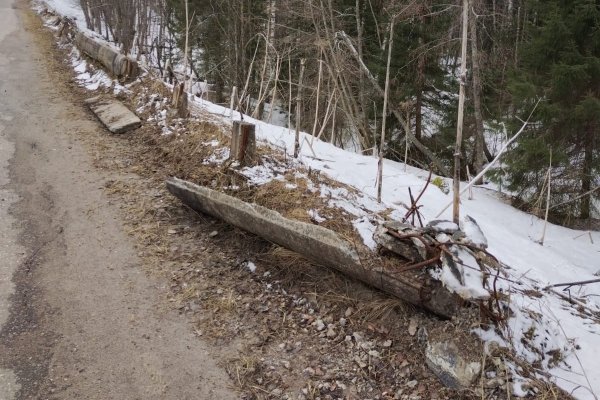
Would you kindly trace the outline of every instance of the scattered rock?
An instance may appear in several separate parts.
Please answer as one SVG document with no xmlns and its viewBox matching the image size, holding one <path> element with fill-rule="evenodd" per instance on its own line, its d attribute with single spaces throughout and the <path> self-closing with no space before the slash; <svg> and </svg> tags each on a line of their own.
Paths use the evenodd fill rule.
<svg viewBox="0 0 600 400">
<path fill-rule="evenodd" d="M 348 307 L 345 312 L 345 317 L 347 318 L 351 316 L 353 314 L 354 310 L 352 307 Z"/>
<path fill-rule="evenodd" d="M 391 340 L 387 339 L 389 340 L 384 341 L 382 345 L 384 347 L 388 348 L 392 346 L 392 340 Z"/>
<path fill-rule="evenodd" d="M 488 243 L 486 238 L 481 229 L 474 218 L 473 218 L 468 215 L 466 215 L 462 223 L 462 231 L 465 233 L 466 237 L 464 241 L 484 249 L 488 248 Z"/>
<path fill-rule="evenodd" d="M 331 325 L 329 325 L 326 335 L 329 338 L 335 338 L 337 334 L 336 333 L 333 326 Z"/>
<path fill-rule="evenodd" d="M 326 327 L 325 323 L 320 319 L 319 319 L 314 322 L 315 327 L 317 330 L 318 331 L 323 331 Z"/>
<path fill-rule="evenodd" d="M 505 385 L 505 381 L 503 378 L 498 377 L 491 379 L 487 380 L 484 384 L 484 387 L 489 388 L 493 388 L 500 387 Z"/>
<path fill-rule="evenodd" d="M 455 223 L 451 221 L 443 220 L 434 220 L 427 223 L 426 227 L 437 233 L 444 233 L 452 235 L 459 230 L 459 226 Z"/>
<path fill-rule="evenodd" d="M 428 340 L 428 333 L 426 328 L 424 327 L 420 327 L 417 332 L 417 339 L 419 343 L 420 344 L 424 346 L 427 344 Z"/>
<path fill-rule="evenodd" d="M 481 370 L 481 364 L 478 362 L 468 362 L 461 356 L 458 348 L 453 342 L 440 342 L 436 343 L 429 343 L 426 349 L 426 364 L 445 386 L 456 389 L 470 387 L 478 376 Z"/>
<path fill-rule="evenodd" d="M 416 317 L 412 317 L 409 322 L 408 331 L 410 336 L 414 336 L 416 334 L 418 327 L 418 321 Z"/>
<path fill-rule="evenodd" d="M 214 231 L 210 232 L 208 236 L 212 238 L 218 235 L 218 231 Z"/>
<path fill-rule="evenodd" d="M 360 368 L 365 368 L 367 367 L 367 363 L 362 360 L 362 359 L 357 356 L 354 360 Z"/>
</svg>

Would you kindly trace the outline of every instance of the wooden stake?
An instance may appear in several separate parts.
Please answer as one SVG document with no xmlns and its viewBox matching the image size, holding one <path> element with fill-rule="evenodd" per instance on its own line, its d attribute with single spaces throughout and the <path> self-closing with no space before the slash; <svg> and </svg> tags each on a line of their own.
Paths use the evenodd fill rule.
<svg viewBox="0 0 600 400">
<path fill-rule="evenodd" d="M 453 191 L 453 219 L 454 223 L 459 224 L 460 214 L 460 168 L 462 139 L 463 129 L 464 109 L 465 97 L 467 44 L 468 18 L 469 0 L 463 0 L 462 25 L 461 65 L 459 81 L 460 85 L 457 126 L 457 134 L 454 155 Z"/>
<path fill-rule="evenodd" d="M 546 204 L 545 217 L 542 235 L 539 243 L 543 246 L 544 243 L 547 226 L 549 211 L 550 200 L 551 186 L 551 180 L 552 158 L 552 152 L 550 152 L 550 161 L 548 170 L 547 175 L 547 193 Z"/>
<path fill-rule="evenodd" d="M 472 179 L 472 177 L 470 173 L 470 170 L 468 165 L 466 165 L 467 176 L 468 178 L 468 182 L 471 183 Z M 471 200 L 473 199 L 472 185 L 468 185 L 469 187 L 469 192 L 468 199 Z"/>
<path fill-rule="evenodd" d="M 295 126 L 296 130 L 295 134 L 294 151 L 294 158 L 298 158 L 300 147 L 300 132 L 301 114 L 302 94 L 302 90 L 303 78 L 305 67 L 305 60 L 303 57 L 300 61 L 300 68 L 299 81 L 297 90 L 296 105 L 296 117 Z"/>
</svg>

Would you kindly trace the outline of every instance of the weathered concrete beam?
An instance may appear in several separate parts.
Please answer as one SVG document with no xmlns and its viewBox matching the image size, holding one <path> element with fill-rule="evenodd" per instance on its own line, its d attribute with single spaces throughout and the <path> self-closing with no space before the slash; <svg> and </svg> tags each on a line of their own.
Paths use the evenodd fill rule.
<svg viewBox="0 0 600 400">
<path fill-rule="evenodd" d="M 103 98 L 99 96 L 85 100 L 85 102 L 91 110 L 106 127 L 111 132 L 116 134 L 123 133 L 132 129 L 138 128 L 141 124 L 141 120 L 122 103 L 114 99 Z"/>
<path fill-rule="evenodd" d="M 139 75 L 139 67 L 136 61 L 120 53 L 110 46 L 80 32 L 77 32 L 75 36 L 75 44 L 80 50 L 88 56 L 99 62 L 119 79 L 133 80 Z"/>
<path fill-rule="evenodd" d="M 285 218 L 277 212 L 255 204 L 251 204 L 217 191 L 175 178 L 167 180 L 167 187 L 170 192 L 196 211 L 211 215 L 235 226 L 255 234 L 269 241 L 296 252 L 321 265 L 332 268 L 346 275 L 359 280 L 403 300 L 422 307 L 443 317 L 449 318 L 455 314 L 460 306 L 460 299 L 446 290 L 441 283 L 418 271 L 401 271 L 382 267 L 375 258 L 371 259 L 360 257 L 352 245 L 338 236 L 335 232 L 319 226 Z"/>
</svg>

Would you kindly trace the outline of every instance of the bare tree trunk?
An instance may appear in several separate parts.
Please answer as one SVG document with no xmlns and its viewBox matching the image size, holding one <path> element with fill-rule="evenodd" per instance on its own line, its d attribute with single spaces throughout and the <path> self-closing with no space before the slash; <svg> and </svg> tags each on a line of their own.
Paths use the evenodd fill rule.
<svg viewBox="0 0 600 400">
<path fill-rule="evenodd" d="M 457 128 L 457 134 L 454 155 L 453 191 L 453 221 L 458 225 L 460 217 L 460 190 L 461 152 L 463 128 L 465 93 L 467 45 L 468 21 L 469 0 L 463 0 L 462 23 L 462 29 L 461 62 L 459 82 L 460 83 Z"/>
<path fill-rule="evenodd" d="M 472 79 L 473 101 L 475 121 L 475 138 L 473 160 L 473 165 L 477 175 L 483 168 L 485 161 L 485 156 L 484 149 L 485 145 L 484 130 L 484 124 L 483 120 L 481 94 L 482 90 L 479 53 L 478 49 L 477 28 L 477 22 L 475 13 L 473 11 L 470 16 L 471 51 L 472 69 Z M 474 183 L 481 184 L 483 180 Z"/>
<path fill-rule="evenodd" d="M 439 158 L 435 156 L 432 152 L 417 139 L 412 132 L 409 125 L 405 119 L 401 110 L 396 106 L 390 103 L 390 109 L 403 128 L 408 138 L 415 147 L 420 151 L 437 167 L 441 174 L 449 177 L 449 173 Z M 354 47 L 345 32 L 337 32 L 336 36 L 341 37 L 352 53 L 357 60 L 360 66 L 365 72 L 366 77 L 367 77 L 380 96 L 384 97 L 384 90 L 379 85 L 376 79 L 370 72 L 364 61 L 360 58 Z"/>
<path fill-rule="evenodd" d="M 190 26 L 189 18 L 189 5 L 188 0 L 184 0 L 185 2 L 185 23 L 186 25 L 185 30 L 185 34 L 184 57 L 184 89 L 187 93 L 187 89 L 185 89 L 187 82 L 188 56 L 189 46 L 189 24 Z"/>
<path fill-rule="evenodd" d="M 592 173 L 593 165 L 593 155 L 594 145 L 593 140 L 595 132 L 594 133 L 593 125 L 588 126 L 588 133 L 585 144 L 583 167 L 581 173 L 581 192 L 584 193 L 589 192 L 593 189 L 591 188 L 593 179 Z M 589 219 L 591 216 L 591 194 L 588 196 L 584 196 L 581 201 L 580 218 L 585 219 Z"/>
<path fill-rule="evenodd" d="M 384 100 L 382 116 L 382 123 L 380 144 L 378 165 L 377 184 L 377 201 L 381 204 L 382 197 L 383 163 L 386 143 L 385 138 L 385 133 L 387 116 L 387 112 L 389 89 L 391 56 L 392 54 L 395 17 L 393 17 L 390 22 L 390 26 L 388 46 L 388 51 L 386 73 L 386 77 L 384 93 Z"/>
<path fill-rule="evenodd" d="M 314 138 L 317 128 L 319 112 L 321 86 L 322 76 L 323 71 L 322 68 L 322 60 L 320 56 L 319 61 L 318 83 L 317 86 L 316 97 L 315 114 L 313 128 L 311 134 Z"/>
<path fill-rule="evenodd" d="M 268 64 L 270 66 L 270 52 L 271 24 L 271 20 L 270 16 L 267 20 L 267 24 L 265 38 L 265 52 L 261 74 L 260 79 L 259 89 L 259 93 L 257 99 L 257 103 L 253 112 L 253 117 L 262 120 L 263 116 L 264 107 L 263 90 L 265 94 L 268 90 L 269 82 L 265 83 L 265 78 Z M 271 2 L 269 2 L 267 6 L 267 13 L 269 16 L 270 12 Z"/>
<path fill-rule="evenodd" d="M 279 76 L 281 68 L 282 60 L 280 56 L 278 54 L 276 64 L 276 68 L 273 88 L 270 102 L 271 106 L 269 112 L 268 119 L 267 117 L 267 122 L 271 123 L 273 111 L 276 104 L 277 90 L 279 82 Z"/>
<path fill-rule="evenodd" d="M 364 21 L 361 13 L 360 6 L 360 0 L 356 0 L 355 7 L 356 20 L 357 36 L 357 45 L 359 56 L 362 60 L 363 57 L 364 37 Z M 360 116 L 363 124 L 368 124 L 367 109 L 367 100 L 365 94 L 365 90 L 364 73 L 361 69 L 359 72 L 359 84 L 358 91 L 360 111 Z M 377 141 L 373 141 L 373 145 L 375 145 Z"/>
<path fill-rule="evenodd" d="M 425 57 L 423 34 L 420 34 L 418 40 L 418 49 L 419 53 L 417 61 L 417 82 L 416 84 L 417 88 L 415 106 L 415 137 L 420 141 L 422 137 L 422 113 L 423 97 L 425 74 L 425 66 L 426 62 Z M 423 27 L 425 22 L 425 17 L 421 14 L 420 19 L 421 26 Z"/>
<path fill-rule="evenodd" d="M 551 184 L 552 159 L 552 153 L 550 153 L 550 161 L 548 170 L 547 175 L 547 190 L 546 207 L 545 214 L 544 225 L 541 238 L 539 243 L 543 246 L 545 238 L 546 231 L 549 213 L 550 206 Z"/>
</svg>

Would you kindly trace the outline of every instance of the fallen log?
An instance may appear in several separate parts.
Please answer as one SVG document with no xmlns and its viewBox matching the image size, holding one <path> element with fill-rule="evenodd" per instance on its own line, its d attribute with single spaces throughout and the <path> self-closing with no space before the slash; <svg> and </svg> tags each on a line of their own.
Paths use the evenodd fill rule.
<svg viewBox="0 0 600 400">
<path fill-rule="evenodd" d="M 441 283 L 422 271 L 404 271 L 385 266 L 374 257 L 360 256 L 352 244 L 339 237 L 335 232 L 319 226 L 288 219 L 277 212 L 255 204 L 251 204 L 217 191 L 175 178 L 170 178 L 166 184 L 170 192 L 196 211 L 210 215 L 261 237 L 276 244 L 296 252 L 320 265 L 329 267 L 405 301 L 422 307 L 442 317 L 449 318 L 456 315 L 462 301 L 458 296 L 449 292 Z"/>
<path fill-rule="evenodd" d="M 136 61 L 120 53 L 109 45 L 102 42 L 81 32 L 77 32 L 75 36 L 75 44 L 86 55 L 99 62 L 115 76 L 119 79 L 130 80 L 135 79 L 139 74 L 139 67 Z"/>
</svg>

